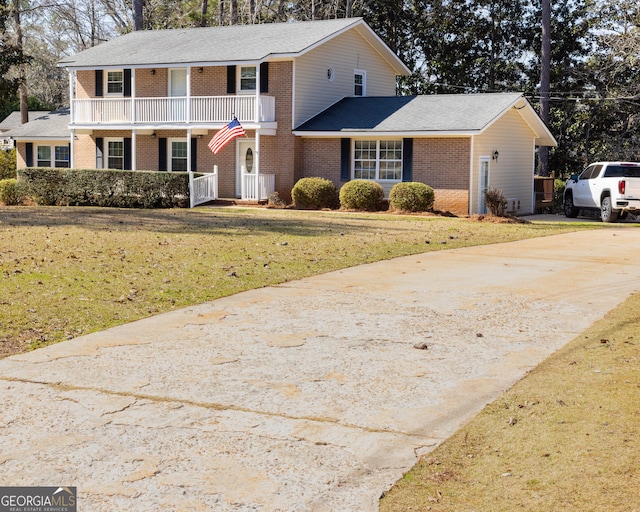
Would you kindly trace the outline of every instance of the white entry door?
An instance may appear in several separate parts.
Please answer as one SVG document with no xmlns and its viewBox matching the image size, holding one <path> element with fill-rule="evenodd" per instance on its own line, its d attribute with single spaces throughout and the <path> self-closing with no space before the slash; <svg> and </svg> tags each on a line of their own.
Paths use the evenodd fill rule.
<svg viewBox="0 0 640 512">
<path fill-rule="evenodd" d="M 169 69 L 169 92 L 170 100 L 169 109 L 170 121 L 186 121 L 186 108 L 187 104 L 186 100 L 187 92 L 187 73 L 185 68 Z"/>
<path fill-rule="evenodd" d="M 479 195 L 478 200 L 478 214 L 487 214 L 487 209 L 485 201 L 485 193 L 489 188 L 489 164 L 490 162 L 489 157 L 480 157 L 479 174 L 479 184 L 478 191 Z"/>
<path fill-rule="evenodd" d="M 252 174 L 256 174 L 255 161 L 255 140 L 243 138 L 238 140 L 237 145 L 237 151 L 236 192 L 237 197 L 242 197 L 242 192 L 243 168 L 245 173 Z"/>
</svg>

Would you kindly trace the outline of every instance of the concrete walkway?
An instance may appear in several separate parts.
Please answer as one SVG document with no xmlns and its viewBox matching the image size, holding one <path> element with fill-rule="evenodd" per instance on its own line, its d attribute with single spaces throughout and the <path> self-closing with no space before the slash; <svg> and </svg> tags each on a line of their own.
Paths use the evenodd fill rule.
<svg viewBox="0 0 640 512">
<path fill-rule="evenodd" d="M 0 361 L 0 484 L 6 486 L 77 486 L 80 511 L 377 511 L 379 496 L 416 462 L 418 456 L 431 450 L 534 366 L 640 288 L 640 230 L 628 225 L 519 242 L 423 254 L 349 269 L 234 296 L 140 321 Z"/>
</svg>

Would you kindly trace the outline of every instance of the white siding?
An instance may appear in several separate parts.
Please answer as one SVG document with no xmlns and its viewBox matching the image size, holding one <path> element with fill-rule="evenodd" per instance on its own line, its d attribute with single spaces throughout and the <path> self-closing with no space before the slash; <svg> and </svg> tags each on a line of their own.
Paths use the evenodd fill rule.
<svg viewBox="0 0 640 512">
<path fill-rule="evenodd" d="M 366 96 L 395 96 L 396 76 L 394 71 L 382 58 L 356 31 L 352 30 L 330 40 L 295 60 L 295 82 L 294 127 L 309 119 L 344 97 L 353 96 L 354 69 L 366 71 Z M 327 73 L 328 68 L 333 68 L 334 76 L 333 82 L 328 82 Z"/>
<path fill-rule="evenodd" d="M 490 159 L 490 187 L 503 190 L 505 198 L 516 198 L 520 200 L 520 209 L 516 214 L 521 215 L 533 213 L 533 175 L 535 158 L 534 151 L 534 143 L 535 135 L 516 110 L 512 109 L 506 113 L 481 135 L 474 138 L 473 159 L 473 177 L 471 198 L 472 208 L 472 213 L 477 213 L 478 203 L 479 165 L 480 157 L 485 156 L 491 157 L 495 149 L 500 153 L 497 160 Z"/>
</svg>

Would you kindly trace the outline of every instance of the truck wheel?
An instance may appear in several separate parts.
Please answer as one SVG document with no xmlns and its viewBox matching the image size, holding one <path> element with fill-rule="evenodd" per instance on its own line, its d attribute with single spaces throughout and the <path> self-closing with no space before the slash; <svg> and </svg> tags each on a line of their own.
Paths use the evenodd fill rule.
<svg viewBox="0 0 640 512">
<path fill-rule="evenodd" d="M 601 216 L 602 222 L 608 223 L 612 223 L 616 221 L 618 217 L 618 213 L 612 209 L 611 199 L 608 195 L 602 198 L 601 205 Z"/>
<path fill-rule="evenodd" d="M 580 209 L 574 206 L 573 201 L 572 194 L 567 194 L 564 199 L 563 206 L 564 212 L 566 217 L 571 218 L 575 218 L 578 216 Z"/>
</svg>

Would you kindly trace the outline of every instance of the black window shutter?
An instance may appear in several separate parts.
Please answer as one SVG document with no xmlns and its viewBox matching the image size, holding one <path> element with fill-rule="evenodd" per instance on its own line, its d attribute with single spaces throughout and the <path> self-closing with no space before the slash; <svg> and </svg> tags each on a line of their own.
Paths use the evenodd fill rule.
<svg viewBox="0 0 640 512">
<path fill-rule="evenodd" d="M 71 153 L 72 149 L 71 147 L 71 143 L 69 143 L 68 146 L 69 157 L 69 161 L 68 163 L 69 167 L 71 167 L 71 163 L 72 157 Z"/>
<path fill-rule="evenodd" d="M 123 75 L 124 81 L 123 88 L 124 86 L 123 95 L 125 97 L 131 97 L 132 91 L 131 92 L 132 73 L 131 69 L 124 69 L 124 73 Z"/>
<path fill-rule="evenodd" d="M 413 138 L 404 138 L 403 141 L 403 151 L 402 174 L 402 181 L 407 182 L 412 182 L 412 169 L 413 147 Z"/>
<path fill-rule="evenodd" d="M 101 136 L 95 139 L 96 147 L 96 168 L 101 169 L 105 167 L 104 165 L 103 150 L 104 144 L 104 140 Z"/>
<path fill-rule="evenodd" d="M 29 142 L 28 141 L 25 145 L 26 149 L 26 166 L 28 167 L 32 167 L 33 165 L 33 143 Z"/>
<path fill-rule="evenodd" d="M 197 138 L 191 138 L 191 171 L 195 172 L 197 169 Z"/>
<path fill-rule="evenodd" d="M 98 97 L 102 97 L 103 95 L 103 70 L 95 70 L 95 96 Z"/>
<path fill-rule="evenodd" d="M 132 170 L 132 138 L 124 138 L 123 142 L 124 142 L 123 146 L 124 152 L 124 160 L 123 162 L 124 166 L 124 170 Z"/>
<path fill-rule="evenodd" d="M 351 139 L 347 138 L 341 138 L 341 156 L 340 160 L 341 164 L 341 170 L 340 177 L 341 181 L 345 182 L 351 180 L 351 170 L 350 166 L 351 160 Z"/>
<path fill-rule="evenodd" d="M 269 76 L 268 78 L 269 62 L 264 62 L 260 64 L 260 93 L 268 93 L 268 84 Z"/>
<path fill-rule="evenodd" d="M 158 138 L 158 157 L 159 171 L 167 171 L 167 138 Z"/>
<path fill-rule="evenodd" d="M 227 94 L 236 94 L 236 65 L 228 65 L 227 68 Z"/>
</svg>

